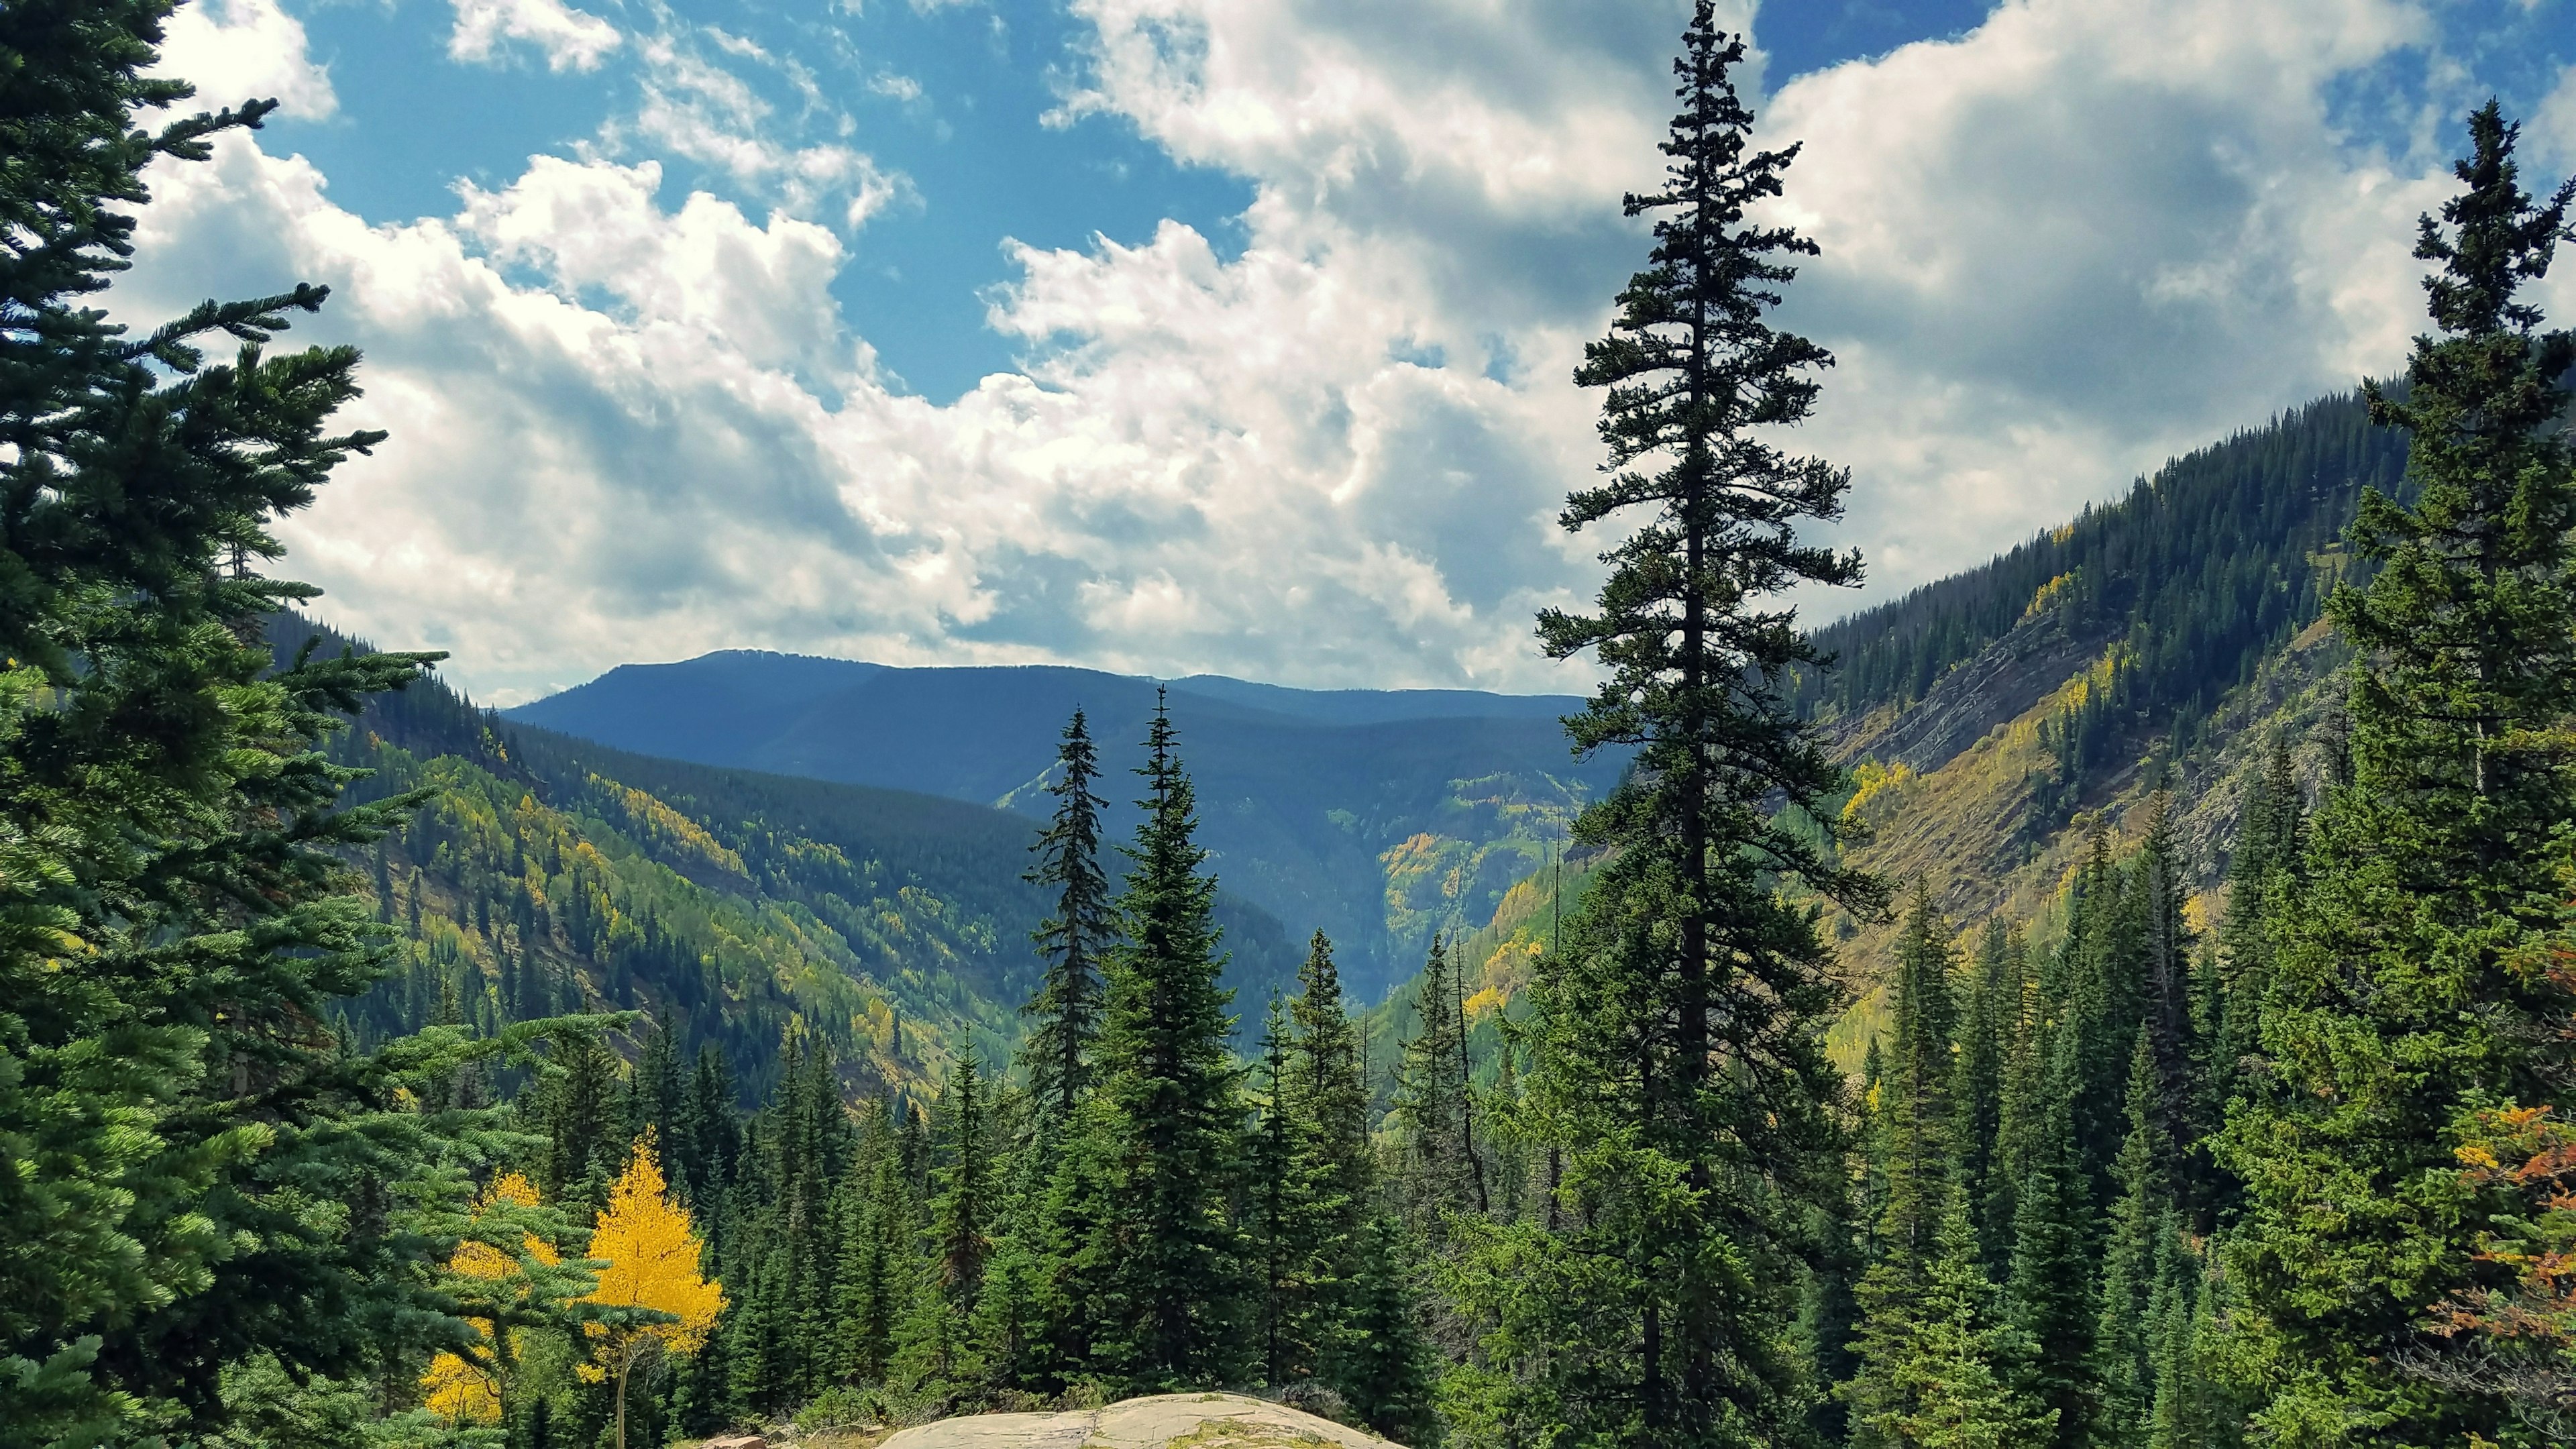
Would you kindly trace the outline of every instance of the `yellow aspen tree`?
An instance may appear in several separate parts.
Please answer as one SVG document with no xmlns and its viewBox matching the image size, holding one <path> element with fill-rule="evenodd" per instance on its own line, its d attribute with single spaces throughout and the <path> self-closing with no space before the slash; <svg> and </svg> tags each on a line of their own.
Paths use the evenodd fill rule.
<svg viewBox="0 0 2576 1449">
<path fill-rule="evenodd" d="M 481 1333 L 483 1342 L 465 1353 L 439 1352 L 420 1380 L 428 1409 L 455 1423 L 497 1423 L 502 1414 L 504 1388 L 515 1345 L 491 1317 L 468 1312 L 467 1317 Z M 449 1274 L 493 1287 L 475 1292 L 495 1314 L 510 1300 L 528 1298 L 542 1291 L 529 1279 L 528 1264 L 559 1265 L 561 1256 L 552 1244 L 532 1233 L 522 1233 L 522 1253 L 516 1257 L 488 1241 L 470 1236 L 460 1243 L 445 1265 Z M 513 1172 L 496 1179 L 479 1198 L 472 1213 L 476 1226 L 519 1209 L 539 1207 L 540 1193 L 523 1175 Z"/>
<path fill-rule="evenodd" d="M 616 1449 L 625 1446 L 626 1386 L 632 1370 L 655 1353 L 693 1354 L 702 1344 L 726 1303 L 721 1286 L 699 1275 L 703 1247 L 686 1209 L 669 1200 L 650 1130 L 636 1143 L 630 1162 L 611 1189 L 608 1207 L 600 1213 L 587 1256 L 600 1265 L 595 1290 L 580 1301 L 606 1308 L 649 1311 L 655 1321 L 594 1321 L 585 1325 L 599 1363 L 588 1376 L 616 1378 Z"/>
</svg>

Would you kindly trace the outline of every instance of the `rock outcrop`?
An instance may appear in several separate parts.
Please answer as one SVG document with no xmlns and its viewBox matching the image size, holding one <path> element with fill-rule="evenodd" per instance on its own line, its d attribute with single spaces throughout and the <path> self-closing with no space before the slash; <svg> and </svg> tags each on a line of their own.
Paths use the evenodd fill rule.
<svg viewBox="0 0 2576 1449">
<path fill-rule="evenodd" d="M 1126 1400 L 1101 1409 L 1052 1413 L 998 1413 L 962 1416 L 904 1430 L 885 1440 L 879 1449 L 1398 1449 L 1388 1441 L 1318 1416 L 1266 1400 L 1232 1394 L 1202 1393 L 1162 1395 Z"/>
</svg>

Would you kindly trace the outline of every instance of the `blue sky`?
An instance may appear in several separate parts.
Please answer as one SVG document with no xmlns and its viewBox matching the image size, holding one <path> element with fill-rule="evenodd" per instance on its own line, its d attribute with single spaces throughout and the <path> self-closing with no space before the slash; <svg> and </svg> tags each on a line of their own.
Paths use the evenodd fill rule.
<svg viewBox="0 0 2576 1449">
<path fill-rule="evenodd" d="M 1076 0 L 1072 4 L 926 0 L 199 0 L 174 23 L 168 64 L 217 99 L 274 92 L 287 104 L 263 135 L 159 180 L 141 268 L 118 302 L 140 320 L 199 296 L 322 279 L 339 293 L 317 334 L 368 348 L 371 395 L 353 414 L 396 435 L 289 528 L 292 570 L 328 587 L 334 616 L 381 639 L 453 648 L 460 681 L 506 703 L 619 663 L 745 644 L 911 662 L 1058 660 L 1169 674 L 1202 668 L 1298 683 L 1568 687 L 1529 644 L 1529 611 L 1586 593 L 1598 544 L 1557 533 L 1553 506 L 1593 462 L 1588 399 L 1565 378 L 1642 245 L 1616 198 L 1652 178 L 1680 0 Z M 2397 361 L 2416 322 L 2407 222 L 2437 198 L 2459 111 L 2493 91 L 2532 123 L 2531 159 L 2558 175 L 2576 158 L 2576 0 L 1815 1 L 1728 9 L 1758 49 L 1745 77 L 1774 139 L 1807 143 L 1783 207 L 1825 245 L 1787 310 L 1842 358 L 1806 444 L 1855 469 L 1849 538 L 1873 559 L 1872 597 L 1976 561 L 2187 447 Z"/>
<path fill-rule="evenodd" d="M 671 13 L 800 62 L 829 101 L 815 107 L 783 66 L 741 65 L 734 70 L 777 114 L 782 129 L 828 135 L 846 115 L 877 163 L 905 177 L 905 194 L 869 225 L 831 295 L 904 386 L 945 402 L 1016 360 L 1012 342 L 984 326 L 983 292 L 1012 278 L 1000 241 L 1008 236 L 1038 247 L 1083 247 L 1094 234 L 1141 241 L 1166 217 L 1192 225 L 1229 257 L 1240 252 L 1252 183 L 1218 166 L 1181 164 L 1120 116 L 1048 124 L 1084 71 L 1087 28 L 1060 6 L 739 4 L 684 0 Z M 312 57 L 330 68 L 340 104 L 329 118 L 286 117 L 275 125 L 276 144 L 305 152 L 331 177 L 334 201 L 371 220 L 403 219 L 452 211 L 458 181 L 505 186 L 535 153 L 573 154 L 637 98 L 640 64 L 617 54 L 593 70 L 550 71 L 532 47 L 514 47 L 503 64 L 423 63 L 445 49 L 454 14 L 443 4 L 341 2 L 299 7 Z M 1971 0 L 1913 4 L 1820 0 L 1757 17 L 1770 73 L 1782 78 L 1973 28 L 1991 7 Z M 723 168 L 686 160 L 666 168 L 665 186 L 731 191 Z"/>
</svg>

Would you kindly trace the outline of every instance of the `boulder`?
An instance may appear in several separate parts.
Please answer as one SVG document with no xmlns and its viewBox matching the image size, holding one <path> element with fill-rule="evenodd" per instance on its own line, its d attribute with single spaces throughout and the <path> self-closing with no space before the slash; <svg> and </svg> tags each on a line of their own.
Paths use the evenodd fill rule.
<svg viewBox="0 0 2576 1449">
<path fill-rule="evenodd" d="M 703 1441 L 699 1449 L 769 1449 L 768 1442 L 765 1437 L 757 1434 L 743 1434 L 713 1438 Z"/>
<path fill-rule="evenodd" d="M 884 1441 L 877 1449 L 1398 1449 L 1388 1441 L 1331 1420 L 1266 1400 L 1232 1394 L 1202 1393 L 1162 1395 L 1125 1400 L 1101 1409 L 1055 1413 L 1001 1413 L 961 1416 L 901 1431 Z"/>
</svg>

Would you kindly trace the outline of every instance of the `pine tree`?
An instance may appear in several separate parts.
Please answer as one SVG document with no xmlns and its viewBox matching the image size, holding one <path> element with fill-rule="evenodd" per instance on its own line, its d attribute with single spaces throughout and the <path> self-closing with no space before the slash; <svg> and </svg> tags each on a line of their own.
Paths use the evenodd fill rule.
<svg viewBox="0 0 2576 1449">
<path fill-rule="evenodd" d="M 474 1187 L 444 1163 L 482 1152 L 457 1140 L 501 1130 L 494 1114 L 408 1112 L 400 1104 L 504 1046 L 446 1028 L 366 1054 L 343 1052 L 324 1025 L 388 960 L 356 861 L 421 798 L 402 795 L 341 807 L 356 775 L 319 747 L 375 694 L 410 682 L 436 655 L 271 658 L 264 625 L 316 591 L 257 571 L 280 554 L 274 523 L 311 503 L 337 464 L 384 435 L 328 431 L 334 411 L 357 395 L 353 348 L 270 352 L 273 335 L 326 300 L 320 287 L 200 307 L 132 337 L 105 291 L 132 256 L 147 167 L 205 160 L 218 133 L 259 124 L 275 103 L 185 115 L 186 83 L 149 77 L 171 6 L 158 0 L 12 5 L 0 18 L 8 100 L 0 106 L 0 289 L 0 579 L 0 827 L 9 899 L 0 927 L 0 1159 L 13 1164 L 0 1213 L 0 1423 L 29 1441 L 146 1437 L 184 1415 L 191 1431 L 220 1429 L 226 1372 L 256 1360 L 283 1386 L 367 1376 L 399 1387 L 431 1349 L 467 1347 L 474 1334 L 432 1287 Z M 290 1197 L 334 1211 L 279 1210 Z"/>
<path fill-rule="evenodd" d="M 2170 1224 L 2168 1156 L 2158 1123 L 2159 1071 L 2151 1033 L 2143 1033 L 2133 1054 L 2126 1112 L 2130 1126 L 2115 1167 L 2122 1193 L 2113 1205 L 2103 1256 L 2099 1316 L 2094 1342 L 2109 1434 L 2114 1443 L 2141 1444 L 2145 1440 L 2156 1383 L 2154 1360 L 2156 1339 L 2150 1319 L 2151 1300 L 2159 1285 Z"/>
<path fill-rule="evenodd" d="M 932 1403 L 954 1406 L 975 1391 L 988 1371 L 974 1327 L 991 1244 L 984 1230 L 990 1219 L 986 1126 L 975 1059 L 970 1051 L 954 1062 L 940 1103 L 947 1139 L 944 1164 L 933 1175 L 937 1190 L 929 1205 L 928 1272 L 921 1277 L 909 1312 L 896 1334 L 895 1372 L 913 1394 Z"/>
<path fill-rule="evenodd" d="M 1113 940 L 1109 885 L 1100 865 L 1098 813 L 1106 803 L 1091 793 L 1099 768 L 1083 712 L 1077 708 L 1064 732 L 1058 755 L 1058 777 L 1048 788 L 1058 804 L 1050 825 L 1033 846 L 1041 861 L 1024 879 L 1055 892 L 1055 910 L 1037 930 L 1034 941 L 1049 963 L 1043 983 L 1023 1010 L 1034 1022 L 1020 1052 L 1032 1099 L 1061 1120 L 1069 1120 L 1084 1085 L 1100 1004 L 1099 971 Z"/>
<path fill-rule="evenodd" d="M 987 1147 L 983 1105 L 975 1056 L 971 1049 L 960 1055 L 952 1068 L 942 1102 L 949 1126 L 948 1163 L 940 1174 L 940 1189 L 930 1208 L 934 1274 L 939 1289 L 962 1317 L 970 1316 L 981 1285 L 989 1243 L 983 1231 L 989 1220 Z"/>
<path fill-rule="evenodd" d="M 2045 1109 L 2031 1168 L 2017 1191 L 2013 1258 L 2005 1295 L 2006 1312 L 2024 1354 L 2013 1375 L 2016 1387 L 2040 1409 L 2053 1415 L 2047 1437 L 2032 1441 L 2032 1449 L 2087 1449 L 2097 1443 L 2102 1417 L 2102 1393 L 2092 1351 L 2099 1318 L 2090 1241 L 2092 1213 L 2074 1136 L 2071 1104 L 2061 1096 Z"/>
<path fill-rule="evenodd" d="M 839 1331 L 845 1343 L 843 1373 L 861 1383 L 882 1383 L 891 1371 L 897 1331 L 913 1298 L 916 1279 L 916 1213 L 911 1181 L 904 1168 L 887 1107 L 880 1101 L 864 1121 L 860 1147 L 842 1192 L 851 1209 L 840 1274 Z"/>
<path fill-rule="evenodd" d="M 1651 260 L 1621 294 L 1609 336 L 1588 346 L 1578 383 L 1604 388 L 1605 480 L 1572 495 L 1561 521 L 1571 530 L 1640 514 L 1637 530 L 1604 553 L 1611 570 L 1594 613 L 1543 612 L 1540 637 L 1551 658 L 1594 651 L 1607 677 L 1588 709 L 1568 723 L 1578 749 L 1634 748 L 1636 768 L 1577 824 L 1584 843 L 1614 848 L 1590 886 L 1588 942 L 1540 961 L 1520 1129 L 1571 1154 L 1557 1197 L 1576 1201 L 1582 1237 L 1562 1254 L 1598 1270 L 1500 1286 L 1468 1306 L 1529 1349 L 1523 1411 L 1561 1430 L 1561 1443 L 1685 1444 L 1777 1433 L 1798 1416 L 1793 1311 L 1809 1207 L 1843 1192 L 1835 1103 L 1843 1088 L 1821 1053 L 1819 1025 L 1840 1003 L 1813 917 L 1774 887 L 1785 880 L 1869 912 L 1880 898 L 1778 810 L 1783 800 L 1830 824 L 1840 776 L 1783 698 L 1789 670 L 1818 659 L 1775 594 L 1796 585 L 1857 583 L 1859 561 L 1800 541 L 1803 529 L 1838 516 L 1849 475 L 1820 460 L 1787 456 L 1769 440 L 1810 413 L 1826 351 L 1765 321 L 1810 241 L 1748 215 L 1778 193 L 1795 150 L 1757 151 L 1731 74 L 1746 52 L 1699 3 L 1685 35 L 1664 187 L 1626 200 L 1627 214 L 1657 216 Z M 1483 1233 L 1487 1251 L 1520 1259 L 1538 1251 L 1517 1232 Z"/>
<path fill-rule="evenodd" d="M 1919 882 L 1907 910 L 1897 949 L 1892 1049 L 1883 1059 L 1876 1087 L 1874 1154 L 1883 1196 L 1872 1244 L 1875 1253 L 1856 1290 L 1861 1316 L 1854 1347 L 1860 1361 L 1858 1375 L 1842 1390 L 1864 1430 L 1884 1435 L 1887 1424 L 1909 1412 L 1900 1374 L 1925 1323 L 1924 1304 L 1944 1215 L 1964 1201 L 1952 1170 L 1955 1148 L 1949 1088 L 1954 1072 L 1950 1033 L 1955 1014 L 1949 980 L 1953 965 L 1947 922 L 1941 919 L 1927 890 Z"/>
<path fill-rule="evenodd" d="M 2000 917 L 1994 917 L 1981 934 L 1972 967 L 1968 999 L 1959 1026 L 1951 1093 L 1954 1115 L 1953 1147 L 1960 1187 L 1979 1233 L 1982 1259 L 1991 1273 L 2002 1265 L 2006 1236 L 1988 1225 L 1999 1174 L 2007 1081 L 2022 1032 L 2025 988 L 2022 943 Z"/>
<path fill-rule="evenodd" d="M 1300 1342 L 1301 1330 L 1312 1321 L 1312 1254 L 1307 1241 L 1311 1211 L 1307 1200 L 1312 1184 L 1305 1178 L 1289 1083 L 1289 1042 L 1283 1002 L 1272 996 L 1261 1044 L 1259 1113 L 1245 1144 L 1245 1217 L 1250 1261 L 1256 1266 L 1258 1279 L 1254 1326 L 1263 1383 L 1275 1386 L 1312 1375 L 1312 1356 Z"/>
<path fill-rule="evenodd" d="M 1960 1193 L 1948 1188 L 1936 1216 L 1937 1230 L 1928 1251 L 1923 1292 L 1906 1312 L 1906 1334 L 1888 1345 L 1886 1397 L 1860 1427 L 1874 1442 L 1914 1449 L 2019 1449 L 2052 1441 L 2057 1411 L 2036 1402 L 2012 1382 L 2011 1365 L 2027 1349 L 1993 1313 L 1994 1290 L 1978 1261 L 1980 1250 Z"/>
<path fill-rule="evenodd" d="M 548 1199 L 594 1207 L 603 1205 L 610 1175 L 625 1156 L 626 1141 L 617 1130 L 617 1059 L 595 1031 L 570 1032 L 558 1040 L 539 1085 L 540 1114 L 545 1124 L 547 1145 L 540 1183 Z"/>
<path fill-rule="evenodd" d="M 2141 1030 L 2152 1064 L 2149 1104 L 2156 1148 L 2166 1159 L 2157 1165 L 2166 1189 L 2187 1186 L 2179 1154 L 2211 1125 L 2202 1120 L 2198 1095 L 2202 1045 L 2194 1026 L 2192 952 L 2194 937 L 2184 910 L 2190 893 L 2189 873 L 2174 834 L 2171 796 L 2160 792 L 2148 801 L 2149 820 L 2130 872 L 2138 928 L 2143 992 Z"/>
<path fill-rule="evenodd" d="M 1420 1028 L 1402 1050 L 1392 1108 L 1403 1140 L 1402 1195 L 1414 1234 L 1431 1244 L 1446 1243 L 1452 1217 L 1477 1210 L 1483 1171 L 1474 1154 L 1470 1074 L 1462 1022 L 1453 1004 L 1457 994 L 1446 938 L 1434 934 L 1412 1004 Z"/>
<path fill-rule="evenodd" d="M 1193 787 L 1178 757 L 1167 708 L 1159 704 L 1146 741 L 1148 791 L 1117 913 L 1125 938 L 1109 958 L 1102 1028 L 1097 1044 L 1097 1090 L 1105 1108 L 1094 1124 L 1106 1137 L 1108 1199 L 1093 1215 L 1105 1292 L 1095 1319 L 1106 1335 L 1092 1345 L 1095 1367 L 1145 1391 L 1221 1385 L 1241 1367 L 1244 1351 L 1240 1248 L 1229 1216 L 1241 1120 L 1237 1074 L 1227 1043 L 1231 1022 L 1212 910 L 1216 881 L 1202 872 Z"/>
<path fill-rule="evenodd" d="M 2361 1423 L 2385 1443 L 2433 1443 L 2504 1435 L 2508 1409 L 2496 1396 L 2406 1366 L 2428 1311 L 2499 1271 L 2479 1257 L 2481 1234 L 2515 1203 L 2461 1173 L 2455 1137 L 2482 1107 L 2564 1100 L 2546 1076 L 2554 1047 L 2542 1026 L 2558 988 L 2518 958 L 2517 943 L 2544 933 L 2564 897 L 2554 840 L 2570 824 L 2570 756 L 2562 730 L 2576 703 L 2576 578 L 2571 578 L 2570 528 L 2576 525 L 2576 455 L 2562 426 L 2576 334 L 2550 330 L 2518 293 L 2544 276 L 2576 195 L 2576 181 L 2537 202 L 2519 187 L 2515 128 L 2492 102 L 2468 118 L 2473 152 L 2455 167 L 2462 189 L 2421 227 L 2416 255 L 2439 265 L 2427 282 L 2436 334 L 2417 339 L 2403 399 L 2369 387 L 2373 420 L 2409 433 L 2413 504 L 2366 493 L 2351 535 L 2376 572 L 2365 588 L 2339 587 L 2328 614 L 2357 652 L 2348 688 L 2350 777 L 2319 808 L 2305 885 L 2285 903 L 2261 1026 L 2263 1068 L 2277 1087 L 2239 1099 L 2220 1146 L 2246 1197 L 2228 1259 L 2248 1302 L 2246 1352 L 2266 1395 L 2255 1420 L 2272 1435 L 2313 1437 Z"/>
<path fill-rule="evenodd" d="M 2033 982 L 2033 1006 L 2027 1009 L 2006 1055 L 1989 1173 L 1978 1222 L 1989 1272 L 1999 1278 L 2008 1274 L 2016 1238 L 2021 1188 L 2038 1168 L 2045 1147 L 2047 1042 L 2045 1012 L 2049 1010 L 2044 987 Z"/>
<path fill-rule="evenodd" d="M 1288 1314 L 1290 1347 L 1313 1364 L 1312 1371 L 1343 1387 L 1347 1399 L 1355 1391 L 1342 1384 L 1363 1259 L 1380 1195 L 1375 1148 L 1371 1136 L 1371 1105 L 1359 1026 L 1348 1014 L 1330 940 L 1317 931 L 1300 971 L 1298 993 L 1288 1003 L 1289 1047 L 1285 1071 L 1289 1123 L 1293 1134 L 1292 1170 L 1300 1181 L 1304 1213 L 1297 1245 L 1307 1299 Z"/>
<path fill-rule="evenodd" d="M 1379 1434 L 1416 1449 L 1437 1446 L 1439 1423 L 1433 1412 L 1433 1364 L 1419 1327 L 1418 1301 L 1399 1223 L 1389 1215 L 1373 1216 L 1363 1231 L 1355 1264 L 1336 1381 L 1353 1417 Z"/>
</svg>

